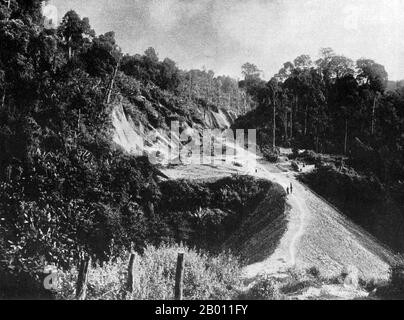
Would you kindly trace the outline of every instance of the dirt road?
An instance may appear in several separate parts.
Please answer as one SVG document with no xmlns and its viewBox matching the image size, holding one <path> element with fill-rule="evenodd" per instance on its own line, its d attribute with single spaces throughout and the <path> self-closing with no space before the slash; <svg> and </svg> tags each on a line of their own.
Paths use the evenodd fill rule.
<svg viewBox="0 0 404 320">
<path fill-rule="evenodd" d="M 394 254 L 384 246 L 325 201 L 310 191 L 307 187 L 296 180 L 294 172 L 284 162 L 277 166 L 263 161 L 258 161 L 257 166 L 251 166 L 251 160 L 253 156 L 241 150 L 232 161 L 222 162 L 218 161 L 215 165 L 203 165 L 196 163 L 165 170 L 165 174 L 172 178 L 210 178 L 236 174 L 247 174 L 270 180 L 279 184 L 285 188 L 293 183 L 293 193 L 287 197 L 287 227 L 276 246 L 275 251 L 261 247 L 268 239 L 268 235 L 262 233 L 253 235 L 251 241 L 246 241 L 244 252 L 256 252 L 255 248 L 247 247 L 256 244 L 260 244 L 260 260 L 245 267 L 245 279 L 252 279 L 261 273 L 279 274 L 292 267 L 304 269 L 315 267 L 320 271 L 323 276 L 330 277 L 336 276 L 348 268 L 355 268 L 363 279 L 387 279 L 389 275 L 389 267 L 395 260 Z M 277 231 L 276 226 L 268 226 L 268 232 Z M 273 242 L 269 247 L 273 248 Z"/>
<path fill-rule="evenodd" d="M 277 170 L 274 165 L 266 163 L 260 163 L 256 172 L 257 177 L 265 178 L 278 183 L 286 189 L 291 182 L 293 186 L 293 193 L 288 195 L 287 202 L 289 208 L 288 217 L 288 227 L 275 253 L 262 261 L 250 265 L 245 268 L 246 278 L 252 278 L 261 273 L 281 273 L 288 268 L 295 267 L 304 269 L 312 267 L 318 268 L 322 275 L 331 277 L 338 275 L 344 270 L 351 268 L 357 269 L 360 276 L 365 279 L 388 279 L 390 265 L 395 259 L 394 254 L 388 249 L 322 199 L 313 193 L 304 185 L 297 181 L 292 171 Z"/>
</svg>

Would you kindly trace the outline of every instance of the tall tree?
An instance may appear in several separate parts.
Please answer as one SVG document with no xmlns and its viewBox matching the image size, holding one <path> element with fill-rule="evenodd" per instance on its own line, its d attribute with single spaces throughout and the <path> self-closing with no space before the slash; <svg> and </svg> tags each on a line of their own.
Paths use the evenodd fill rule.
<svg viewBox="0 0 404 320">
<path fill-rule="evenodd" d="M 67 47 L 69 60 L 71 60 L 78 49 L 84 49 L 83 46 L 86 43 L 90 43 L 91 39 L 95 37 L 95 32 L 91 29 L 88 18 L 81 19 L 79 15 L 75 11 L 71 10 L 64 15 L 62 22 L 58 29 L 58 32 L 63 39 Z"/>
<path fill-rule="evenodd" d="M 371 102 L 371 121 L 370 128 L 372 136 L 375 131 L 375 115 L 378 97 L 386 90 L 388 79 L 388 74 L 383 66 L 370 59 L 359 59 L 357 62 L 358 74 L 357 78 L 362 87 L 370 90 L 373 94 L 373 98 Z"/>
<path fill-rule="evenodd" d="M 267 84 L 268 90 L 269 88 L 270 100 L 272 105 L 273 119 L 272 128 L 273 126 L 273 143 L 272 143 L 274 150 L 276 147 L 276 114 L 277 102 L 278 96 L 281 90 L 278 80 L 274 77 Z"/>
<path fill-rule="evenodd" d="M 245 81 L 251 81 L 255 80 L 260 79 L 260 78 L 262 71 L 254 64 L 247 62 L 242 67 L 242 72 Z"/>
</svg>

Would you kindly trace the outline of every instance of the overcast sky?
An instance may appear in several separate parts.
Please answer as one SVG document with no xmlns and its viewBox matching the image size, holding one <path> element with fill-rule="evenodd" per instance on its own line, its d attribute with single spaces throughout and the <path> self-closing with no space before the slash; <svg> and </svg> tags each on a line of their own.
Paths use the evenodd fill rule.
<svg viewBox="0 0 404 320">
<path fill-rule="evenodd" d="M 339 54 L 343 54 L 353 59 L 364 57 L 372 58 L 385 66 L 392 80 L 404 79 L 404 0 L 85 0 L 53 0 L 53 4 L 58 7 L 60 18 L 68 9 L 74 9 L 83 17 L 89 17 L 92 26 L 98 34 L 115 30 L 117 40 L 125 53 L 142 53 L 148 46 L 153 46 L 159 54 L 160 58 L 171 57 L 182 69 L 200 68 L 204 67 L 214 70 L 216 74 L 225 74 L 240 78 L 240 66 L 247 61 L 257 64 L 264 72 L 266 80 L 278 71 L 284 62 L 292 60 L 300 54 L 309 54 L 315 59 L 320 48 L 331 47 Z"/>
</svg>

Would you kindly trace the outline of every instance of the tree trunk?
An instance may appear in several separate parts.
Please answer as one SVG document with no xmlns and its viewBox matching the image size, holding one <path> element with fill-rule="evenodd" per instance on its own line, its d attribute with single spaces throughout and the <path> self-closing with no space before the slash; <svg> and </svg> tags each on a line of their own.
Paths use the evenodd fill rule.
<svg viewBox="0 0 404 320">
<path fill-rule="evenodd" d="M 108 91 L 108 93 L 106 103 L 108 104 L 110 103 L 110 99 L 112 94 L 114 83 L 119 67 L 120 62 L 118 60 L 118 62 L 114 70 L 114 73 L 112 78 L 110 84 Z"/>
<path fill-rule="evenodd" d="M 345 119 L 345 132 L 344 147 L 344 154 L 347 155 L 347 148 L 348 132 L 348 119 Z"/>
<path fill-rule="evenodd" d="M 285 143 L 288 139 L 288 113 L 286 112 L 284 120 L 284 124 L 285 138 Z"/>
<path fill-rule="evenodd" d="M 3 109 L 5 105 L 6 90 L 5 88 L 3 91 L 3 93 L 1 101 L 1 109 Z"/>
<path fill-rule="evenodd" d="M 297 122 L 297 124 L 302 121 L 301 120 L 300 118 L 299 120 L 299 97 L 297 94 L 296 98 L 296 102 L 295 117 L 295 122 Z"/>
<path fill-rule="evenodd" d="M 69 37 L 68 42 L 68 60 L 70 61 L 72 58 L 72 49 L 70 44 L 72 39 L 73 38 Z"/>
<path fill-rule="evenodd" d="M 276 146 L 276 109 L 275 94 L 273 94 L 273 147 L 275 150 Z"/>
<path fill-rule="evenodd" d="M 290 109 L 290 135 L 289 135 L 291 140 L 292 138 L 293 140 L 293 102 L 292 105 Z"/>
<path fill-rule="evenodd" d="M 288 114 L 287 110 L 285 110 L 284 121 L 284 125 L 285 139 L 285 143 L 288 139 Z M 283 99 L 281 99 L 281 110 L 284 110 L 283 105 Z"/>
<path fill-rule="evenodd" d="M 316 151 L 318 154 L 319 150 L 319 121 L 317 121 L 316 130 Z"/>
<path fill-rule="evenodd" d="M 371 126 L 371 132 L 372 136 L 374 134 L 375 124 L 375 116 L 376 100 L 376 95 L 375 95 L 373 103 L 372 111 Z"/>
<path fill-rule="evenodd" d="M 305 110 L 305 114 L 304 129 L 304 134 L 306 137 L 307 133 L 308 119 L 308 106 L 306 103 Z"/>
</svg>

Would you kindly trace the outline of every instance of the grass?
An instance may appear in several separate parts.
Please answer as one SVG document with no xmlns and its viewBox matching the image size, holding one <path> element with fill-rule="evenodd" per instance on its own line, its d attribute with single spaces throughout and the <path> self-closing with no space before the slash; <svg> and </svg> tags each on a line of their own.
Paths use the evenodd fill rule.
<svg viewBox="0 0 404 320">
<path fill-rule="evenodd" d="M 184 281 L 184 300 L 209 300 L 213 299 L 226 300 L 237 297 L 241 283 L 241 266 L 239 260 L 231 254 L 223 253 L 215 256 L 179 245 L 171 245 L 165 244 L 160 247 L 148 246 L 142 255 L 135 255 L 135 290 L 131 295 L 127 290 L 127 270 L 129 254 L 125 254 L 120 258 L 112 262 L 94 266 L 90 270 L 87 296 L 88 300 L 122 300 L 126 299 L 143 300 L 169 300 L 173 299 L 177 252 L 185 252 Z M 74 299 L 75 287 L 77 276 L 77 270 L 73 269 L 68 272 L 60 272 L 57 299 Z"/>
</svg>

